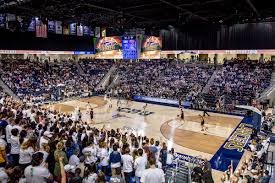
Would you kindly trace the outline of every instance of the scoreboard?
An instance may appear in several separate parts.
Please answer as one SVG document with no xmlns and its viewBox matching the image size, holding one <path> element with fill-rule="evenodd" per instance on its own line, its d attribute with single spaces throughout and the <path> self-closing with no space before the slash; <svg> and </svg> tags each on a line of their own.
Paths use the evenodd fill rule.
<svg viewBox="0 0 275 183">
<path fill-rule="evenodd" d="M 122 39 L 122 47 L 123 59 L 138 59 L 137 44 L 136 40 L 136 36 L 123 36 Z"/>
</svg>

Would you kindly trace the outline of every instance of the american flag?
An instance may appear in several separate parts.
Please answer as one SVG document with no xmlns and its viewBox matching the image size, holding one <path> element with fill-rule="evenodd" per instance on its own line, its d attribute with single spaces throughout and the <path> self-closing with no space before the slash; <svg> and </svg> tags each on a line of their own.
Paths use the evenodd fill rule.
<svg viewBox="0 0 275 183">
<path fill-rule="evenodd" d="M 42 23 L 40 25 L 36 25 L 36 37 L 47 38 L 47 25 Z"/>
</svg>

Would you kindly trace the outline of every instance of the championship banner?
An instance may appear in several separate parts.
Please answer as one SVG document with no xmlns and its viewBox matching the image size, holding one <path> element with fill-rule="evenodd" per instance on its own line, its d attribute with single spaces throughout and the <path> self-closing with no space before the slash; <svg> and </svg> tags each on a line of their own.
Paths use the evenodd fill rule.
<svg viewBox="0 0 275 183">
<path fill-rule="evenodd" d="M 0 14 L 0 28 L 5 28 L 6 21 L 5 14 Z"/>
<path fill-rule="evenodd" d="M 95 37 L 100 38 L 100 27 L 95 27 Z"/>
<path fill-rule="evenodd" d="M 30 32 L 34 32 L 35 30 L 35 18 L 32 18 L 28 27 L 28 31 Z"/>
<path fill-rule="evenodd" d="M 16 22 L 15 24 L 16 19 L 16 15 L 12 14 L 6 14 L 6 29 L 15 30 L 16 28 Z"/>
<path fill-rule="evenodd" d="M 142 42 L 141 48 L 141 52 L 140 57 L 142 59 L 159 59 L 160 57 L 162 46 L 162 41 L 160 37 L 150 36 L 145 36 L 145 37 Z"/>
<path fill-rule="evenodd" d="M 88 26 L 83 26 L 83 35 L 86 36 L 90 36 L 90 27 Z"/>
<path fill-rule="evenodd" d="M 106 28 L 101 28 L 101 37 L 106 37 Z"/>
<path fill-rule="evenodd" d="M 70 35 L 76 35 L 76 30 L 77 32 L 76 27 L 76 23 L 72 23 L 69 25 Z"/>
<path fill-rule="evenodd" d="M 69 30 L 68 26 L 63 26 L 63 35 L 69 35 Z"/>
<path fill-rule="evenodd" d="M 58 34 L 62 34 L 62 22 L 60 21 L 55 21 L 55 33 Z"/>
<path fill-rule="evenodd" d="M 96 58 L 99 59 L 122 59 L 122 45 L 121 38 L 116 36 L 114 37 L 106 37 L 98 39 L 96 45 Z"/>
<path fill-rule="evenodd" d="M 77 36 L 83 36 L 83 27 L 84 26 L 81 25 L 77 26 Z"/>
<path fill-rule="evenodd" d="M 55 21 L 52 21 L 48 20 L 48 32 L 53 33 L 55 33 L 56 32 L 55 27 Z"/>
<path fill-rule="evenodd" d="M 95 37 L 95 33 L 93 29 L 90 27 L 90 35 L 91 37 Z"/>
</svg>

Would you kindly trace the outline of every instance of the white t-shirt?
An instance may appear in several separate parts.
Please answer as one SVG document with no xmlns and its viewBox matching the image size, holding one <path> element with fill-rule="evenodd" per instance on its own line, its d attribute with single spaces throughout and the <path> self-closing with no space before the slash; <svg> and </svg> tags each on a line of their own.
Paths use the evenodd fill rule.
<svg viewBox="0 0 275 183">
<path fill-rule="evenodd" d="M 138 157 L 135 159 L 134 166 L 135 170 L 135 174 L 137 177 L 141 177 L 142 173 L 145 169 L 146 168 L 147 160 L 146 156 L 141 156 L 143 157 Z"/>
<path fill-rule="evenodd" d="M 129 173 L 133 171 L 133 162 L 134 164 L 133 158 L 132 156 L 128 154 L 126 154 L 122 155 L 122 159 L 121 157 L 123 164 L 123 172 Z"/>
<path fill-rule="evenodd" d="M 96 158 L 97 152 L 97 151 L 96 147 L 90 146 L 92 147 L 85 147 L 82 151 L 82 152 L 85 156 L 85 162 L 86 164 L 90 164 L 96 162 L 97 160 L 97 156 Z"/>
<path fill-rule="evenodd" d="M 20 152 L 20 146 L 19 137 L 18 136 L 14 136 L 12 135 L 10 139 L 11 149 L 10 153 L 13 154 L 19 154 Z"/>
<path fill-rule="evenodd" d="M 47 180 L 51 175 L 48 169 L 43 166 L 38 166 L 34 167 L 31 165 L 27 167 L 26 168 L 24 172 L 24 174 L 28 183 L 47 183 Z"/>
<path fill-rule="evenodd" d="M 168 153 L 167 156 L 166 164 L 169 165 L 171 165 L 173 162 L 173 155 L 170 153 Z"/>
<path fill-rule="evenodd" d="M 109 156 L 108 152 L 106 148 L 100 148 L 99 151 L 99 155 L 101 162 L 100 160 L 100 165 L 103 166 L 108 166 L 109 162 Z"/>
<path fill-rule="evenodd" d="M 19 160 L 19 164 L 26 164 L 31 163 L 33 152 L 34 154 L 34 149 L 31 147 L 28 148 L 23 150 L 24 149 L 20 148 Z"/>
<path fill-rule="evenodd" d="M 39 150 L 41 151 L 37 151 L 43 153 L 43 163 L 42 161 L 41 166 L 44 166 L 46 161 L 49 154 L 49 153 L 43 150 Z"/>
<path fill-rule="evenodd" d="M 97 178 L 97 174 L 96 173 L 92 173 L 94 174 L 91 174 L 87 177 L 83 179 L 82 183 L 96 183 Z"/>
<path fill-rule="evenodd" d="M 70 156 L 72 157 L 69 158 L 69 164 L 74 166 L 78 166 L 80 162 L 79 158 L 74 154 Z"/>
<path fill-rule="evenodd" d="M 48 144 L 48 140 L 46 139 L 42 136 L 40 139 L 39 146 L 40 149 L 42 146 L 42 144 Z"/>
<path fill-rule="evenodd" d="M 160 183 L 165 182 L 165 180 L 164 173 L 162 169 L 154 168 L 150 168 L 145 170 L 144 170 L 141 177 L 140 182 L 143 183 Z"/>
<path fill-rule="evenodd" d="M 9 179 L 8 175 L 6 174 L 8 173 L 6 173 L 4 168 L 0 168 L 0 182 L 3 183 L 7 183 Z"/>
<path fill-rule="evenodd" d="M 21 130 L 22 132 L 22 127 L 18 125 L 15 125 L 11 128 L 13 129 L 17 128 L 20 134 Z"/>
<path fill-rule="evenodd" d="M 7 143 L 10 143 L 11 133 L 12 128 L 13 130 L 13 126 L 9 124 L 6 126 L 6 135 Z"/>
</svg>

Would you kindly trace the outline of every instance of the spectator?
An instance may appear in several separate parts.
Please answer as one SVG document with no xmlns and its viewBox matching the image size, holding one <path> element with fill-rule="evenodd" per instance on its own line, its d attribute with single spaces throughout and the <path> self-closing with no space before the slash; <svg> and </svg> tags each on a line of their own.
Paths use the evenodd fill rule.
<svg viewBox="0 0 275 183">
<path fill-rule="evenodd" d="M 125 182 L 128 183 L 132 182 L 131 181 L 131 179 L 133 175 L 133 163 L 134 165 L 133 157 L 128 153 L 130 153 L 130 149 L 127 147 L 125 150 L 125 154 L 122 155 L 121 160 L 122 158 L 123 169 L 123 173 L 125 178 Z"/>
<path fill-rule="evenodd" d="M 135 174 L 135 179 L 136 183 L 140 183 L 140 179 L 143 172 L 146 168 L 147 163 L 147 159 L 146 156 L 143 155 L 143 149 L 139 148 L 141 149 L 138 149 L 138 156 L 135 160 L 134 162 Z"/>
<path fill-rule="evenodd" d="M 26 182 L 39 183 L 46 183 L 53 180 L 53 176 L 50 173 L 48 169 L 42 166 L 40 166 L 43 161 L 43 153 L 39 152 L 38 152 L 32 155 L 32 161 L 31 165 L 30 165 L 25 169 L 24 174 L 26 178 Z"/>
<path fill-rule="evenodd" d="M 122 176 L 121 172 L 121 168 L 119 167 L 120 168 L 115 168 L 115 174 L 111 176 L 110 181 L 109 183 L 125 183 L 125 180 Z"/>
<path fill-rule="evenodd" d="M 160 169 L 156 168 L 156 162 L 155 158 L 151 157 L 148 162 L 149 162 L 149 164 L 150 168 L 143 171 L 140 182 L 143 183 L 165 183 L 164 173 L 162 169 Z"/>
</svg>

